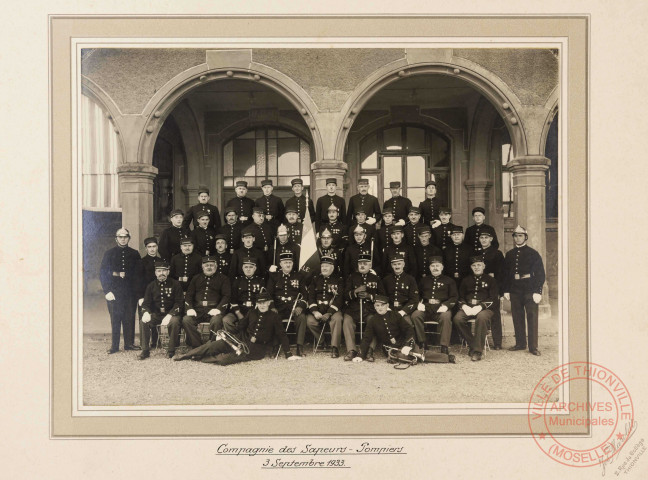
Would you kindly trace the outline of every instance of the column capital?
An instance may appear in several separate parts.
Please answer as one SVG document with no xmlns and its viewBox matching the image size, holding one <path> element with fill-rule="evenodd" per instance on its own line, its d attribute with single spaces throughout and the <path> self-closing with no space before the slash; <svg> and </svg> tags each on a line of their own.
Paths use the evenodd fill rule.
<svg viewBox="0 0 648 480">
<path fill-rule="evenodd" d="M 348 170 L 348 166 L 346 162 L 334 159 L 323 159 L 311 163 L 311 168 L 314 172 L 316 170 L 327 169 L 340 169 L 344 171 Z"/>
<path fill-rule="evenodd" d="M 117 167 L 117 171 L 118 175 L 124 177 L 128 176 L 150 178 L 152 181 L 158 173 L 158 168 L 149 164 L 141 163 L 123 163 Z"/>
<path fill-rule="evenodd" d="M 545 172 L 551 163 L 550 159 L 541 155 L 527 155 L 525 156 L 517 157 L 510 161 L 506 166 L 508 170 L 513 172 L 526 170 L 529 171 L 540 171 Z"/>
<path fill-rule="evenodd" d="M 493 184 L 493 181 L 486 179 L 468 179 L 463 183 L 469 190 L 478 189 L 482 189 L 487 190 L 491 188 Z"/>
</svg>

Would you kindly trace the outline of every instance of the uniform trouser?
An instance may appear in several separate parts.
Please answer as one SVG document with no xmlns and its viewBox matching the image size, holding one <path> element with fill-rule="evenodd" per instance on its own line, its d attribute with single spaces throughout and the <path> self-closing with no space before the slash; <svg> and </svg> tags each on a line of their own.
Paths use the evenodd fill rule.
<svg viewBox="0 0 648 480">
<path fill-rule="evenodd" d="M 530 351 L 537 350 L 538 344 L 538 304 L 534 303 L 532 293 L 526 294 L 518 294 L 511 292 L 510 295 L 511 309 L 516 341 L 516 346 L 522 347 L 526 347 L 526 328 L 528 323 L 528 346 Z M 525 322 L 525 311 L 526 313 L 526 325 Z"/>
<path fill-rule="evenodd" d="M 307 322 L 306 313 L 302 312 L 300 315 L 296 315 L 293 313 L 290 323 L 295 325 L 295 329 L 297 336 L 296 344 L 299 346 L 303 346 L 305 337 Z M 290 317 L 290 313 L 292 308 L 292 304 L 291 306 L 283 308 L 279 310 L 279 314 L 282 318 L 284 326 L 287 326 L 287 322 Z"/>
<path fill-rule="evenodd" d="M 157 342 L 157 338 L 152 337 L 153 332 L 157 332 L 157 326 L 160 325 L 163 319 L 167 315 L 159 313 L 152 313 L 150 321 L 145 323 L 140 320 L 141 344 L 142 351 L 149 351 L 151 341 Z M 180 316 L 172 316 L 168 325 L 169 335 L 169 344 L 168 351 L 175 351 L 175 346 L 171 349 L 171 340 L 172 336 L 171 331 L 171 323 L 175 323 L 178 326 L 175 337 L 175 342 L 177 343 L 177 337 L 179 333 Z M 155 342 L 151 345 L 155 346 Z"/>
<path fill-rule="evenodd" d="M 492 307 L 494 314 L 491 320 L 491 328 L 494 346 L 502 346 L 502 324 L 500 308 L 500 300 L 498 299 L 493 303 Z"/>
<path fill-rule="evenodd" d="M 167 351 L 170 354 L 174 354 L 177 347 L 178 347 L 180 338 L 180 331 L 182 327 L 182 318 L 179 316 L 172 316 L 170 321 L 167 327 L 169 337 L 169 341 Z"/>
<path fill-rule="evenodd" d="M 130 347 L 134 345 L 135 316 L 137 300 L 127 296 L 125 297 L 115 294 L 116 299 L 112 301 L 107 301 L 111 322 L 112 339 L 111 340 L 111 349 L 118 350 L 120 341 L 120 332 L 123 328 L 124 343 L 124 347 Z"/>
<path fill-rule="evenodd" d="M 138 305 L 137 308 L 138 316 L 140 323 L 139 322 L 140 329 L 139 327 L 140 335 L 140 345 L 143 349 L 146 344 L 148 347 L 148 342 L 145 342 L 143 332 L 143 324 L 141 321 L 143 313 L 142 307 Z M 158 332 L 156 328 L 153 328 L 149 337 L 152 349 L 156 347 L 158 342 Z"/>
<path fill-rule="evenodd" d="M 223 329 L 229 333 L 235 334 L 237 331 L 237 327 L 239 320 L 237 316 L 233 313 L 228 313 L 222 317 L 222 321 L 219 328 L 213 330 L 218 331 L 219 329 Z"/>
<path fill-rule="evenodd" d="M 339 311 L 330 316 L 329 323 L 331 331 L 331 346 L 339 348 L 341 340 L 342 332 L 343 317 L 342 313 Z M 325 328 L 325 324 L 315 319 L 314 315 L 308 313 L 307 318 L 307 325 L 314 337 L 316 343 L 319 339 L 323 328 Z"/>
<path fill-rule="evenodd" d="M 217 315 L 211 316 L 206 312 L 197 316 L 191 316 L 185 315 L 182 320 L 182 327 L 184 328 L 186 335 L 186 343 L 192 348 L 199 347 L 203 343 L 201 335 L 197 327 L 199 323 L 209 322 L 211 327 L 212 325 L 222 321 L 222 315 Z"/>
<path fill-rule="evenodd" d="M 493 311 L 488 309 L 480 311 L 475 317 L 475 332 L 473 336 L 470 325 L 468 321 L 471 317 L 467 316 L 464 311 L 460 309 L 455 315 L 453 321 L 471 349 L 475 352 L 482 353 L 487 333 L 490 327 L 490 323 L 494 313 Z"/>
<path fill-rule="evenodd" d="M 359 324 L 360 316 L 359 311 L 354 313 L 344 314 L 342 328 L 344 335 L 345 343 L 347 352 L 353 350 L 357 352 L 358 348 L 356 347 L 355 338 L 356 323 Z M 373 314 L 365 314 L 363 321 L 363 331 L 366 330 L 369 321 L 373 318 Z M 370 345 L 370 348 L 375 349 L 377 341 L 374 337 Z"/>
<path fill-rule="evenodd" d="M 441 313 L 435 313 L 427 311 L 423 312 L 416 310 L 411 317 L 415 329 L 417 340 L 421 343 L 428 343 L 425 332 L 425 321 L 434 321 L 438 322 L 437 331 L 440 335 L 440 345 L 445 347 L 449 346 L 452 330 L 452 314 L 451 309 Z"/>
</svg>

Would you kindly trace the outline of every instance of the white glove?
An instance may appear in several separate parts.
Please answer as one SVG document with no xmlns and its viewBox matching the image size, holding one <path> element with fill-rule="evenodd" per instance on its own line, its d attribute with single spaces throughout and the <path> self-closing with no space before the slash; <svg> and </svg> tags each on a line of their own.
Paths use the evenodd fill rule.
<svg viewBox="0 0 648 480">
<path fill-rule="evenodd" d="M 291 361 L 302 360 L 303 357 L 295 355 L 291 355 L 287 360 Z"/>
<path fill-rule="evenodd" d="M 398 220 L 395 224 L 395 225 L 400 226 L 404 226 L 405 224 L 405 220 L 403 219 Z"/>
<path fill-rule="evenodd" d="M 404 310 L 400 310 L 398 313 L 403 317 L 405 317 L 407 315 L 405 311 Z"/>
<path fill-rule="evenodd" d="M 277 266 L 275 265 L 271 265 L 269 268 L 269 272 L 274 273 L 277 271 Z"/>
<path fill-rule="evenodd" d="M 114 301 L 115 299 L 115 297 L 113 293 L 112 292 L 108 292 L 105 296 L 105 297 L 107 301 Z"/>
<path fill-rule="evenodd" d="M 145 312 L 142 316 L 142 321 L 143 323 L 147 323 L 150 322 L 151 318 L 151 316 L 149 312 Z"/>
<path fill-rule="evenodd" d="M 540 294 L 534 293 L 533 296 L 533 301 L 537 304 L 539 304 L 540 303 L 542 299 L 542 295 Z"/>
<path fill-rule="evenodd" d="M 441 305 L 437 311 L 437 313 L 443 313 L 447 311 L 448 311 L 448 307 L 445 305 Z"/>
<path fill-rule="evenodd" d="M 376 223 L 376 219 L 373 217 L 369 217 L 368 219 L 367 217 L 366 223 L 370 225 L 374 225 Z"/>
<path fill-rule="evenodd" d="M 170 322 L 171 318 L 172 318 L 170 314 L 166 314 L 161 323 L 162 326 L 167 326 Z"/>
<path fill-rule="evenodd" d="M 190 309 L 186 311 L 187 316 L 197 316 L 197 314 L 195 310 L 194 309 Z"/>
<path fill-rule="evenodd" d="M 461 308 L 465 314 L 469 316 L 472 315 L 472 310 L 468 305 L 464 304 Z"/>
<path fill-rule="evenodd" d="M 412 348 L 408 346 L 403 346 L 401 350 L 401 353 L 405 355 L 408 355 L 412 349 Z"/>
<path fill-rule="evenodd" d="M 510 293 L 504 293 L 503 295 L 506 300 L 510 301 Z"/>
<path fill-rule="evenodd" d="M 313 311 L 313 316 L 314 316 L 316 320 L 320 320 L 322 317 L 322 316 L 321 312 L 317 311 L 315 311 L 314 313 Z"/>
<path fill-rule="evenodd" d="M 352 361 L 356 363 L 359 363 L 363 361 L 363 359 L 361 357 L 357 356 L 355 357 L 354 357 Z"/>
<path fill-rule="evenodd" d="M 375 274 L 373 275 L 377 275 L 374 269 L 370 269 L 370 273 Z"/>
<path fill-rule="evenodd" d="M 221 313 L 222 312 L 218 309 L 214 308 L 209 310 L 208 314 L 212 316 L 216 315 L 220 315 Z"/>
<path fill-rule="evenodd" d="M 477 305 L 473 307 L 472 311 L 472 315 L 476 315 L 483 310 L 483 307 L 481 305 Z"/>
<path fill-rule="evenodd" d="M 441 223 L 441 221 L 439 220 L 434 220 L 430 222 L 432 228 L 434 228 L 438 227 Z"/>
<path fill-rule="evenodd" d="M 145 298 L 140 298 L 138 301 L 138 305 L 141 306 L 142 306 L 144 299 Z"/>
<path fill-rule="evenodd" d="M 417 310 L 423 312 L 425 311 L 425 305 L 423 303 L 419 303 L 417 307 Z"/>
</svg>

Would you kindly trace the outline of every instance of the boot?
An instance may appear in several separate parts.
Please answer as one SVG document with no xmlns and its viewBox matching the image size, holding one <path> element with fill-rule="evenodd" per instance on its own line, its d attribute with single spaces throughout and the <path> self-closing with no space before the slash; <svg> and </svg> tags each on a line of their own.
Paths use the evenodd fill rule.
<svg viewBox="0 0 648 480">
<path fill-rule="evenodd" d="M 339 356 L 339 352 L 337 347 L 333 346 L 331 352 L 331 358 L 338 358 Z"/>
<path fill-rule="evenodd" d="M 357 356 L 357 352 L 355 350 L 352 350 L 348 351 L 344 358 L 344 361 L 351 361 Z"/>
<path fill-rule="evenodd" d="M 368 348 L 367 354 L 366 357 L 366 361 L 370 362 L 374 362 L 375 360 L 374 356 L 374 352 L 373 348 Z"/>
<path fill-rule="evenodd" d="M 441 346 L 441 353 L 445 354 L 449 354 L 449 351 L 448 346 Z"/>
<path fill-rule="evenodd" d="M 305 357 L 306 356 L 303 350 L 303 346 L 301 345 L 297 345 L 296 350 L 296 355 L 301 357 Z"/>
</svg>

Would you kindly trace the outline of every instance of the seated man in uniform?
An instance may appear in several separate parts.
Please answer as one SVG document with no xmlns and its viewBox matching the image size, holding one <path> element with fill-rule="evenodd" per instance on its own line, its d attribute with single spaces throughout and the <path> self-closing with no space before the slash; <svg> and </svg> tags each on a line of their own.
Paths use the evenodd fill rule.
<svg viewBox="0 0 648 480">
<path fill-rule="evenodd" d="M 223 319 L 224 329 L 231 333 L 236 331 L 238 322 L 242 320 L 255 303 L 260 292 L 265 289 L 265 282 L 263 278 L 256 275 L 257 269 L 257 262 L 255 258 L 250 257 L 243 260 L 242 268 L 244 275 L 236 277 L 232 285 L 230 303 L 230 312 L 225 315 Z"/>
<path fill-rule="evenodd" d="M 471 257 L 471 268 L 473 273 L 463 279 L 459 289 L 459 309 L 452 320 L 469 346 L 469 354 L 473 362 L 481 360 L 486 337 L 494 312 L 492 308 L 498 293 L 498 286 L 494 278 L 484 274 L 485 265 L 482 256 Z M 473 336 L 469 322 L 469 318 L 475 318 L 475 331 Z"/>
<path fill-rule="evenodd" d="M 267 288 L 268 292 L 274 301 L 274 309 L 279 313 L 281 320 L 288 320 L 292 316 L 291 320 L 295 326 L 297 334 L 297 356 L 304 356 L 303 347 L 306 329 L 306 316 L 304 312 L 306 308 L 307 290 L 302 273 L 293 270 L 293 258 L 291 252 L 283 252 L 280 258 L 280 266 L 281 270 L 270 274 L 267 284 Z M 301 295 L 300 300 L 296 299 Z"/>
<path fill-rule="evenodd" d="M 171 261 L 170 270 L 170 276 L 180 282 L 183 292 L 187 291 L 189 284 L 194 276 L 202 272 L 202 257 L 194 249 L 193 240 L 190 238 L 186 238 L 181 241 L 181 253 L 174 256 Z"/>
<path fill-rule="evenodd" d="M 167 350 L 167 354 L 170 359 L 174 356 L 180 330 L 184 296 L 180 283 L 172 278 L 168 278 L 169 272 L 169 266 L 167 262 L 161 259 L 155 261 L 155 272 L 156 280 L 150 282 L 146 288 L 142 305 L 142 315 L 141 319 L 142 339 L 140 361 L 150 357 L 150 343 L 152 330 L 157 328 L 160 324 L 168 326 L 169 334 L 169 344 Z"/>
<path fill-rule="evenodd" d="M 391 261 L 391 265 L 393 272 L 389 274 L 382 280 L 385 288 L 385 293 L 390 300 L 390 307 L 404 318 L 408 323 L 412 323 L 410 316 L 417 308 L 419 301 L 419 295 L 418 286 L 414 277 L 404 272 L 405 262 L 404 256 L 400 255 L 396 255 Z M 424 343 L 425 339 L 419 337 L 419 343 Z"/>
<path fill-rule="evenodd" d="M 255 309 L 251 309 L 248 313 L 240 322 L 237 329 L 235 338 L 239 343 L 235 343 L 230 339 L 219 339 L 213 340 L 182 355 L 176 356 L 174 360 L 179 361 L 187 359 L 217 364 L 223 366 L 247 361 L 260 360 L 264 358 L 272 346 L 277 343 L 281 345 L 286 359 L 299 361 L 300 357 L 292 355 L 287 337 L 280 319 L 277 313 L 270 310 L 271 297 L 264 292 L 258 295 Z"/>
<path fill-rule="evenodd" d="M 198 331 L 198 323 L 209 322 L 211 330 L 215 331 L 222 328 L 222 320 L 231 296 L 231 287 L 229 279 L 224 275 L 218 272 L 215 257 L 205 256 L 202 260 L 203 273 L 196 275 L 191 281 L 185 297 L 186 313 L 182 321 L 182 325 L 186 333 L 186 342 L 193 348 L 200 346 L 202 342 L 201 335 Z"/>
<path fill-rule="evenodd" d="M 412 315 L 412 319 L 418 339 L 423 339 L 425 350 L 427 346 L 427 341 L 425 337 L 424 321 L 438 321 L 437 330 L 440 334 L 441 353 L 447 354 L 452 332 L 452 311 L 458 299 L 458 293 L 455 281 L 449 277 L 442 275 L 443 265 L 441 256 L 435 256 L 430 259 L 429 269 L 432 274 L 421 279 L 420 286 L 420 293 L 421 301 Z"/>
</svg>

